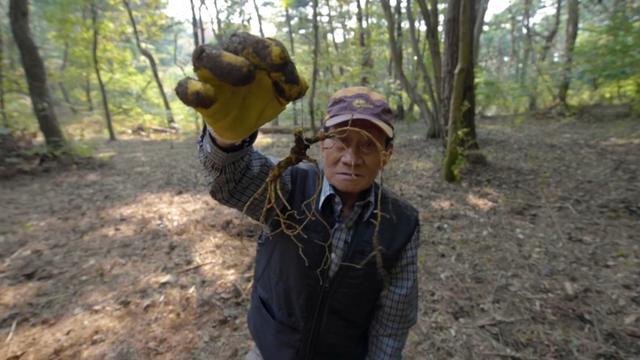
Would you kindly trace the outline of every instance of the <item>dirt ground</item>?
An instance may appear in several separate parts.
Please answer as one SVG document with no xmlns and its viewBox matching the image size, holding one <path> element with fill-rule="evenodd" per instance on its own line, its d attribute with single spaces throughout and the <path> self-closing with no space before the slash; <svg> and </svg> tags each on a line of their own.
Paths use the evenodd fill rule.
<svg viewBox="0 0 640 360">
<path fill-rule="evenodd" d="M 441 149 L 438 141 L 424 142 L 422 125 L 401 126 L 393 160 L 384 175 L 384 183 L 421 209 L 420 308 L 418 324 L 411 331 L 405 351 L 406 359 L 640 359 L 640 120 L 550 120 L 515 118 L 478 119 L 479 142 L 489 164 L 467 168 L 461 184 L 446 184 L 440 180 Z M 104 166 L 19 176 L 0 183 L 0 359 L 241 359 L 251 344 L 245 321 L 251 281 L 253 242 L 260 226 L 210 199 L 196 159 L 194 140 L 182 141 L 130 139 L 100 146 L 98 156 L 107 160 Z M 273 155 L 284 156 L 293 138 L 286 135 L 261 135 L 257 146 Z"/>
</svg>

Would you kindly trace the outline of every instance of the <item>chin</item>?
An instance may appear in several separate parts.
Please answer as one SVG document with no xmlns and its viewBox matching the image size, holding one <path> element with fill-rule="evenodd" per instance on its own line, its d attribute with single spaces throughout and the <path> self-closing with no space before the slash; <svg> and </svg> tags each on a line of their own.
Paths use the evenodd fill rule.
<svg viewBox="0 0 640 360">
<path fill-rule="evenodd" d="M 339 191 L 345 193 L 357 194 L 367 189 L 372 185 L 370 184 L 362 184 L 358 182 L 352 182 L 336 181 L 338 182 L 331 184 Z"/>
</svg>

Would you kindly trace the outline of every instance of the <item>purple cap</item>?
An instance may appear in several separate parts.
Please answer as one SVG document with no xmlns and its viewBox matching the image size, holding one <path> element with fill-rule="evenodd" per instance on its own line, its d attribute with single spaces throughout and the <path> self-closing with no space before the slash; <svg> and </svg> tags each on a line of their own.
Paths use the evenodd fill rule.
<svg viewBox="0 0 640 360">
<path fill-rule="evenodd" d="M 384 96 L 365 87 L 350 87 L 339 90 L 333 94 L 329 100 L 327 111 L 327 115 L 324 122 L 324 127 L 330 127 L 346 121 L 361 119 L 371 121 L 385 132 L 392 139 L 394 135 L 394 129 L 393 125 L 394 119 L 393 114 Z"/>
</svg>

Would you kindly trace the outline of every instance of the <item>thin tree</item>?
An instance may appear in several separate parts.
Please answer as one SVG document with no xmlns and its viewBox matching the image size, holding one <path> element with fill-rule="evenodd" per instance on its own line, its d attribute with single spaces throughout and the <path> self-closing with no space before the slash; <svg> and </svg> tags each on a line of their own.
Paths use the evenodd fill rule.
<svg viewBox="0 0 640 360">
<path fill-rule="evenodd" d="M 38 49 L 32 37 L 29 25 L 29 2 L 25 0 L 11 0 L 10 3 L 9 13 L 11 28 L 15 42 L 19 50 L 21 56 L 21 60 L 26 76 L 34 113 L 38 121 L 40 129 L 44 136 L 47 145 L 56 150 L 64 148 L 66 141 L 58 122 L 54 109 L 53 103 L 47 85 L 47 77 L 44 65 Z"/>
<path fill-rule="evenodd" d="M 395 22 L 390 4 L 388 0 L 381 0 L 381 3 L 387 25 L 387 31 L 389 39 L 390 53 L 393 61 L 395 72 L 398 76 L 404 90 L 420 110 L 421 116 L 423 116 L 428 125 L 427 136 L 429 138 L 440 137 L 442 129 L 438 121 L 434 117 L 421 93 L 418 92 L 416 84 L 410 81 L 404 72 L 401 59 L 401 48 L 396 38 L 395 29 Z"/>
<path fill-rule="evenodd" d="M 450 115 L 451 100 L 453 93 L 455 71 L 458 60 L 459 30 L 460 0 L 449 0 L 447 3 L 447 10 L 444 22 L 444 39 L 442 63 L 442 85 L 441 111 L 441 120 L 446 133 L 448 130 Z M 444 148 L 447 148 L 447 134 L 445 133 L 442 139 Z"/>
<path fill-rule="evenodd" d="M 578 0 L 568 0 L 568 11 L 565 41 L 564 62 L 562 72 L 562 77 L 557 96 L 557 100 L 560 105 L 566 108 L 567 106 L 567 94 L 569 89 L 571 77 L 571 71 L 573 56 L 573 51 L 578 32 L 579 14 L 579 5 Z"/>
<path fill-rule="evenodd" d="M 342 1 L 338 1 L 338 18 L 343 37 L 344 37 L 344 41 L 346 44 L 349 37 L 350 32 L 347 23 L 346 19 L 352 17 L 349 13 L 349 2 L 346 2 L 347 7 Z M 343 15 L 345 11 L 345 6 L 346 8 L 347 16 Z"/>
<path fill-rule="evenodd" d="M 484 25 L 484 18 L 487 11 L 488 7 L 489 0 L 478 0 L 474 2 L 475 12 L 475 19 L 473 33 L 473 60 L 474 64 L 477 64 L 480 51 L 480 37 L 482 33 Z"/>
<path fill-rule="evenodd" d="M 209 15 L 209 19 L 212 33 L 214 38 L 219 42 L 222 40 L 221 36 L 217 32 L 213 17 L 206 2 L 202 0 L 201 5 L 202 7 L 203 5 Z M 202 25 L 202 28 L 204 32 L 204 25 Z"/>
<path fill-rule="evenodd" d="M 440 101 L 438 97 L 438 92 L 434 89 L 434 85 L 424 60 L 424 55 L 425 51 L 421 50 L 415 24 L 415 19 L 413 13 L 412 0 L 407 0 L 406 11 L 407 18 L 409 25 L 409 35 L 412 49 L 415 56 L 415 60 L 418 72 L 422 75 L 423 82 L 425 83 L 428 95 L 431 102 L 431 117 L 436 121 L 440 122 Z M 436 67 L 431 69 L 433 70 L 435 78 Z M 437 53 L 438 58 L 440 53 L 438 48 Z M 430 37 L 426 37 L 428 43 Z M 440 69 L 439 64 L 436 68 Z M 439 45 L 433 45 L 436 46 L 439 48 Z M 436 61 L 434 58 L 432 61 Z"/>
<path fill-rule="evenodd" d="M 562 4 L 562 0 L 557 0 L 556 5 L 556 11 L 554 17 L 554 22 L 552 27 L 544 38 L 545 40 L 542 49 L 540 57 L 541 62 L 545 61 L 550 50 L 554 40 L 559 28 L 561 12 Z"/>
<path fill-rule="evenodd" d="M 358 26 L 358 44 L 361 51 L 361 69 L 362 73 L 360 83 L 365 86 L 369 84 L 369 80 L 368 76 L 373 66 L 371 55 L 370 42 L 367 42 L 367 36 L 368 26 L 365 30 L 364 21 L 364 13 L 361 4 L 360 0 L 356 0 L 357 7 L 356 18 Z"/>
<path fill-rule="evenodd" d="M 327 9 L 328 22 L 329 30 L 329 34 L 331 38 L 333 46 L 336 56 L 336 58 L 340 58 L 340 52 L 337 41 L 335 35 L 335 29 L 333 21 L 333 17 L 329 0 L 325 0 L 325 5 Z M 344 75 L 344 67 L 340 61 L 339 68 L 339 72 L 341 76 Z"/>
<path fill-rule="evenodd" d="M 292 1 L 284 1 L 285 15 L 285 19 L 287 26 L 287 30 L 290 46 L 290 54 L 292 58 L 295 57 L 295 46 L 293 34 L 292 23 L 292 17 L 289 9 L 291 5 Z M 294 126 L 298 126 L 298 115 L 296 103 L 295 101 L 292 105 L 293 105 L 293 113 L 294 117 L 293 122 Z"/>
<path fill-rule="evenodd" d="M 178 42 L 179 30 L 174 30 L 173 37 L 173 54 L 172 59 L 173 57 L 173 63 L 177 65 L 178 63 L 178 56 L 177 58 L 178 50 Z"/>
<path fill-rule="evenodd" d="M 464 89 L 467 72 L 471 70 L 473 41 L 472 30 L 472 15 L 471 17 L 472 6 L 470 0 L 450 0 L 448 5 L 457 5 L 460 10 L 457 20 L 457 24 L 459 27 L 457 64 L 454 77 L 449 115 L 448 138 L 447 146 L 443 166 L 443 176 L 446 181 L 451 182 L 458 180 L 457 169 L 460 163 L 462 156 L 460 151 L 461 147 L 461 138 L 464 137 L 462 123 L 463 113 L 468 110 L 464 104 Z M 452 7 L 447 10 L 451 11 Z M 451 4 L 455 2 L 459 4 Z"/>
<path fill-rule="evenodd" d="M 198 29 L 198 24 L 194 5 L 193 0 L 190 0 L 191 11 L 192 17 L 191 21 L 192 25 L 192 30 L 194 42 L 194 48 L 195 48 L 200 45 L 200 41 Z"/>
<path fill-rule="evenodd" d="M 218 36 L 222 37 L 222 21 L 220 17 L 220 8 L 218 5 L 218 4 L 217 0 L 214 0 L 213 3 L 216 16 L 216 20 L 217 32 Z"/>
<path fill-rule="evenodd" d="M 202 7 L 205 6 L 205 1 L 201 0 L 200 6 L 198 8 L 198 26 L 200 34 L 200 43 L 203 44 L 206 42 L 205 37 L 205 31 L 203 22 L 202 17 Z"/>
<path fill-rule="evenodd" d="M 85 83 L 83 87 L 85 93 L 85 97 L 88 105 L 88 111 L 92 112 L 94 111 L 94 107 L 93 102 L 91 91 L 91 76 L 89 71 L 84 71 L 83 74 L 85 78 Z"/>
<path fill-rule="evenodd" d="M 103 107 L 104 109 L 107 127 L 109 134 L 109 139 L 114 142 L 116 139 L 115 133 L 113 128 L 111 115 L 109 109 L 107 93 L 101 76 L 98 58 L 98 43 L 99 35 L 98 12 L 95 2 L 91 2 L 91 9 L 93 33 L 92 54 L 94 69 L 97 77 L 102 98 Z"/>
<path fill-rule="evenodd" d="M 65 101 L 69 107 L 73 114 L 77 114 L 77 111 L 71 100 L 67 90 L 63 82 L 59 80 L 58 85 Z M 68 57 L 69 43 L 65 39 L 64 46 L 62 63 L 59 70 L 62 75 L 66 68 L 68 61 Z"/>
<path fill-rule="evenodd" d="M 253 0 L 253 4 L 255 9 L 258 21 L 259 26 L 259 30 L 261 37 L 265 37 L 263 29 L 262 20 L 262 18 L 256 0 Z"/>
<path fill-rule="evenodd" d="M 5 94 L 4 81 L 4 41 L 3 30 L 0 26 L 0 112 L 2 117 L 3 123 L 2 121 L 3 127 L 7 128 L 9 127 L 9 123 L 6 112 L 4 94 Z"/>
<path fill-rule="evenodd" d="M 312 75 L 311 92 L 308 103 L 309 103 L 310 124 L 313 132 L 315 132 L 315 108 L 314 103 L 316 90 L 316 86 L 318 74 L 318 68 L 319 46 L 320 48 L 319 39 L 318 11 L 318 0 L 313 0 L 312 4 L 313 10 L 312 16 L 313 38 L 314 36 L 313 45 L 313 66 Z"/>
<path fill-rule="evenodd" d="M 524 0 L 523 8 L 523 24 L 525 31 L 526 39 L 523 59 L 522 70 L 520 78 L 520 83 L 523 88 L 527 89 L 528 103 L 529 111 L 534 111 L 537 107 L 537 100 L 536 96 L 537 88 L 537 77 L 533 76 L 530 80 L 528 77 L 528 70 L 529 64 L 537 68 L 537 56 L 534 47 L 533 32 L 533 28 L 531 23 L 531 19 L 534 14 L 532 14 L 532 0 Z"/>
<path fill-rule="evenodd" d="M 424 0 L 417 0 L 421 11 L 422 17 L 426 25 L 426 38 L 431 58 L 432 69 L 435 86 L 435 93 L 438 106 L 434 109 L 436 113 L 441 113 L 442 91 L 442 57 L 440 49 L 441 45 L 440 41 L 440 37 L 438 29 L 439 20 L 437 0 L 429 0 L 429 7 Z"/>
<path fill-rule="evenodd" d="M 394 9 L 394 14 L 396 22 L 396 37 L 398 43 L 402 43 L 402 39 L 403 35 L 402 30 L 402 0 L 397 0 Z M 396 116 L 398 120 L 403 120 L 405 116 L 405 111 L 403 102 L 402 91 L 395 91 L 396 101 Z M 398 83 L 400 83 L 400 79 L 399 81 L 398 76 L 394 71 L 394 80 Z M 402 51 L 400 54 L 400 63 L 404 62 L 403 61 Z"/>
<path fill-rule="evenodd" d="M 510 68 L 517 78 L 519 75 L 519 67 L 521 63 L 519 55 L 519 47 L 518 47 L 520 35 L 521 28 L 518 22 L 516 13 L 511 5 L 506 9 L 509 13 L 510 31 L 510 42 L 511 44 L 510 49 L 509 60 Z"/>
<path fill-rule="evenodd" d="M 167 121 L 169 127 L 175 127 L 176 125 L 173 117 L 171 108 L 158 73 L 156 62 L 151 52 L 144 48 L 141 43 L 134 16 L 129 3 L 128 0 L 123 0 L 123 4 L 125 5 L 133 30 L 136 44 L 140 52 L 149 62 L 153 75 L 155 81 L 162 99 L 165 110 Z"/>
</svg>

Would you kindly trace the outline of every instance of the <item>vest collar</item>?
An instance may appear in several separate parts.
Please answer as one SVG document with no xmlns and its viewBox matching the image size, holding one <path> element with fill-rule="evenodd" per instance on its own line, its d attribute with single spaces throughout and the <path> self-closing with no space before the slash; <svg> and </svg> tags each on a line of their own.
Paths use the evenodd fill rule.
<svg viewBox="0 0 640 360">
<path fill-rule="evenodd" d="M 327 178 L 323 175 L 322 189 L 319 198 L 318 209 L 321 210 L 325 204 L 329 202 L 327 199 L 333 199 L 331 205 L 336 210 L 340 210 L 342 206 L 342 201 L 335 189 L 329 182 Z M 369 189 L 365 190 L 365 195 L 362 200 L 356 202 L 355 206 L 361 206 L 362 208 L 363 219 L 368 219 L 371 215 L 373 211 L 375 203 L 375 195 L 374 186 L 372 185 Z M 339 211 L 335 212 L 339 215 Z"/>
</svg>

